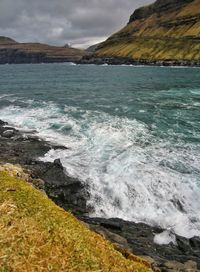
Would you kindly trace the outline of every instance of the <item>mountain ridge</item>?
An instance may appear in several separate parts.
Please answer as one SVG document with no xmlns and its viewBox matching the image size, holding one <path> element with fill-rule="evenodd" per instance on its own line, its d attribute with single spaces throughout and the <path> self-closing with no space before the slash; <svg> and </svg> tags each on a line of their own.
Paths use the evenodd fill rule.
<svg viewBox="0 0 200 272">
<path fill-rule="evenodd" d="M 130 23 L 138 19 L 143 19 L 146 17 L 151 15 L 156 12 L 161 12 L 171 9 L 169 10 L 176 9 L 184 5 L 187 3 L 194 1 L 192 0 L 158 0 L 154 3 L 149 5 L 136 9 L 132 15 L 131 16 L 129 22 Z"/>
<path fill-rule="evenodd" d="M 136 60 L 163 61 L 175 60 L 180 61 L 200 61 L 200 0 L 158 0 L 150 5 L 138 9 L 132 14 L 128 23 L 124 28 L 110 37 L 96 49 L 96 53 L 98 57 L 116 57 L 127 58 Z"/>
</svg>

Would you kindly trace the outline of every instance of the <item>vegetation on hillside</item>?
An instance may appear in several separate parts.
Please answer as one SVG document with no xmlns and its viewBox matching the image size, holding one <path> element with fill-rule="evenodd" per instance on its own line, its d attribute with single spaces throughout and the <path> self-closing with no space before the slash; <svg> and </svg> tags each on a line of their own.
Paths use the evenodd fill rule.
<svg viewBox="0 0 200 272">
<path fill-rule="evenodd" d="M 57 206 L 41 192 L 35 189 L 31 185 L 24 181 L 10 175 L 8 172 L 0 170 L 0 272 L 8 272 L 13 271 L 17 272 L 46 271 L 66 271 L 71 272 L 100 271 L 105 272 L 107 271 L 120 272 L 126 271 L 145 272 L 151 271 L 147 263 L 139 258 L 129 254 L 129 259 L 125 258 L 111 243 L 105 240 L 99 235 L 90 231 L 84 224 L 80 222 L 73 216 Z"/>
<path fill-rule="evenodd" d="M 150 13 L 144 18 L 132 20 L 127 26 L 117 33 L 112 36 L 96 50 L 98 56 L 126 57 L 139 60 L 139 59 L 154 60 L 200 60 L 200 0 L 195 0 L 190 2 L 185 1 L 185 4 L 172 8 L 160 11 L 153 9 L 153 5 L 141 10 L 141 13 L 149 8 L 157 11 Z"/>
</svg>

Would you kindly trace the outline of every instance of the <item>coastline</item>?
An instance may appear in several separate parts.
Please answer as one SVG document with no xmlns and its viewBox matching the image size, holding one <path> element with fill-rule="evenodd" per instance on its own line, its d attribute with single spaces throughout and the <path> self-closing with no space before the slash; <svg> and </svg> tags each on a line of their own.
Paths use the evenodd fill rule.
<svg viewBox="0 0 200 272">
<path fill-rule="evenodd" d="M 177 271 L 177 266 L 182 266 L 189 261 L 195 262 L 200 269 L 200 237 L 196 237 L 189 239 L 182 237 L 176 236 L 176 245 L 172 243 L 168 245 L 159 245 L 154 243 L 155 234 L 163 233 L 163 230 L 158 227 L 152 227 L 141 223 L 137 224 L 133 222 L 127 222 L 120 219 L 90 218 L 89 214 L 91 207 L 87 207 L 87 200 L 89 197 L 89 189 L 80 181 L 68 176 L 59 160 L 55 160 L 53 163 L 40 161 L 38 158 L 42 156 L 51 149 L 62 149 L 67 147 L 54 145 L 36 137 L 34 133 L 30 133 L 19 131 L 0 120 L 0 163 L 3 164 L 7 163 L 18 164 L 23 168 L 30 178 L 30 182 L 37 188 L 44 191 L 57 205 L 63 208 L 67 211 L 72 211 L 72 213 L 87 224 L 89 228 L 102 235 L 107 239 L 125 249 L 127 249 L 140 256 L 144 256 L 151 261 L 153 267 L 157 267 L 162 271 Z M 171 270 L 166 266 L 176 267 Z M 177 262 L 174 265 L 173 261 Z M 197 270 L 189 270 L 192 271 L 199 271 Z M 172 233 L 171 235 L 176 235 Z"/>
<path fill-rule="evenodd" d="M 23 56 L 23 58 L 11 59 L 12 58 L 7 59 L 6 57 L 2 60 L 0 60 L 0 65 L 15 64 L 46 64 L 59 63 L 61 64 L 70 62 L 75 64 L 79 64 L 108 65 L 115 65 L 140 66 L 171 67 L 200 67 L 200 60 L 198 61 L 182 60 L 152 60 L 144 59 L 136 60 L 131 58 L 121 57 L 99 57 L 95 55 L 91 54 L 87 54 L 81 58 L 76 57 L 58 58 L 53 58 L 41 56 L 41 54 L 36 54 L 34 55 Z"/>
<path fill-rule="evenodd" d="M 87 55 L 89 56 L 84 56 L 83 58 L 76 62 L 76 63 L 81 64 L 93 64 L 100 65 L 104 64 L 111 65 L 128 65 L 141 66 L 139 65 L 148 66 L 162 66 L 167 67 L 171 66 L 184 67 L 200 67 L 200 61 L 177 60 L 149 60 L 145 59 L 135 60 L 130 58 L 116 57 L 99 57 L 95 55 Z"/>
</svg>

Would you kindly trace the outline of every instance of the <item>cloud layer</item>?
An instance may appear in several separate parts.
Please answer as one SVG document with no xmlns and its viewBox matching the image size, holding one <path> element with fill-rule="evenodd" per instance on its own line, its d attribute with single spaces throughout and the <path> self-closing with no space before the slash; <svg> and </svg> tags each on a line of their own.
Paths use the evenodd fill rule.
<svg viewBox="0 0 200 272">
<path fill-rule="evenodd" d="M 74 46 L 84 47 L 106 39 L 109 35 L 118 30 L 125 25 L 135 8 L 152 2 L 152 0 L 70 0 L 0 0 L 0 36 L 8 36 L 22 42 L 28 42 L 32 41 L 37 42 L 43 42 L 53 44 L 62 45 L 69 43 Z"/>
</svg>

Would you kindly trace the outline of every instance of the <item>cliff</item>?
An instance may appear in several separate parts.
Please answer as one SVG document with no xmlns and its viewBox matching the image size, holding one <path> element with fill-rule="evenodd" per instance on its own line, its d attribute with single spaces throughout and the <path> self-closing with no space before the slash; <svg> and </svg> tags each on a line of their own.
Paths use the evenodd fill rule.
<svg viewBox="0 0 200 272">
<path fill-rule="evenodd" d="M 72 48 L 61 47 L 55 46 L 51 46 L 46 44 L 34 43 L 19 43 L 9 38 L 0 36 L 0 64 L 13 63 L 40 63 L 63 62 L 71 62 L 80 60 L 85 54 L 85 52 L 81 50 Z"/>
<path fill-rule="evenodd" d="M 112 36 L 106 41 L 98 47 L 96 52 L 99 57 L 116 57 L 127 58 L 136 60 L 163 61 L 175 60 L 180 61 L 200 61 L 200 0 L 157 0 L 155 3 L 138 9 L 131 15 L 129 22 L 122 30 Z"/>
</svg>

